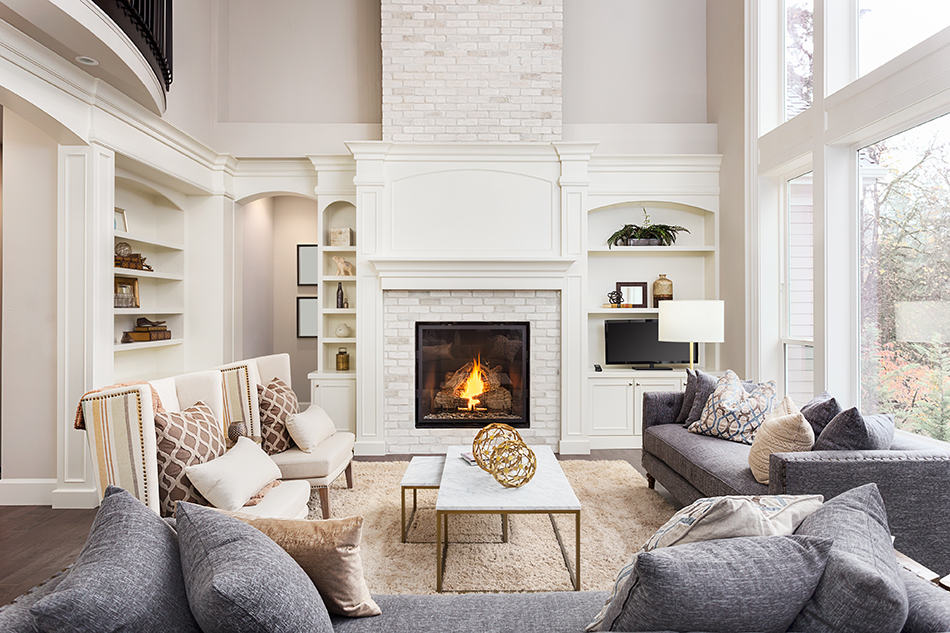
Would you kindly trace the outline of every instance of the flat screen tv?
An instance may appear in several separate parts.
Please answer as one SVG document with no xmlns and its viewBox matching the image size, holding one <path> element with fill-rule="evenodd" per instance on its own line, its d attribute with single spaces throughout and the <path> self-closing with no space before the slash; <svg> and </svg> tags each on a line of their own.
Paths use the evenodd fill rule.
<svg viewBox="0 0 950 633">
<path fill-rule="evenodd" d="M 650 365 L 648 366 L 683 364 L 689 363 L 689 343 L 671 342 L 662 342 L 658 340 L 658 319 L 645 319 L 615 320 L 605 320 L 605 362 L 609 365 Z M 694 352 L 698 356 L 698 344 Z"/>
</svg>

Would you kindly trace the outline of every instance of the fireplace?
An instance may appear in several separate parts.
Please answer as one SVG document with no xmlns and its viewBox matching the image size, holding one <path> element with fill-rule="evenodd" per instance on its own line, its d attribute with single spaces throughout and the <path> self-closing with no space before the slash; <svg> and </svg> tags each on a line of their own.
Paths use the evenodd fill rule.
<svg viewBox="0 0 950 633">
<path fill-rule="evenodd" d="M 416 422 L 416 428 L 478 428 L 494 422 L 501 422 L 516 427 L 529 428 L 529 322 L 416 322 Z"/>
</svg>

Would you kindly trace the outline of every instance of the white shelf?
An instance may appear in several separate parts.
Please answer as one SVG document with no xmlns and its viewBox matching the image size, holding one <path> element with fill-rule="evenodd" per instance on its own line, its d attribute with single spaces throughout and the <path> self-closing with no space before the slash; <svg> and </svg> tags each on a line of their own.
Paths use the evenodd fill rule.
<svg viewBox="0 0 950 633">
<path fill-rule="evenodd" d="M 588 249 L 588 254 L 648 254 L 652 255 L 661 254 L 681 254 L 704 253 L 715 253 L 715 247 L 711 246 L 677 246 L 616 246 L 612 248 L 602 247 Z"/>
<path fill-rule="evenodd" d="M 183 281 L 183 275 L 179 274 L 140 270 L 115 267 L 114 272 L 115 275 L 143 278 L 150 278 L 175 281 Z"/>
<path fill-rule="evenodd" d="M 182 315 L 184 310 L 155 310 L 140 308 L 114 308 L 114 313 L 116 316 L 125 315 Z"/>
<path fill-rule="evenodd" d="M 324 344 L 353 344 L 357 341 L 355 337 L 322 337 L 321 339 Z"/>
<path fill-rule="evenodd" d="M 356 252 L 356 246 L 324 246 L 320 248 L 325 252 Z"/>
<path fill-rule="evenodd" d="M 339 282 L 346 281 L 355 282 L 357 278 L 355 275 L 345 276 L 337 276 L 325 275 L 323 278 L 324 281 L 331 282 Z"/>
<path fill-rule="evenodd" d="M 165 249 L 177 251 L 184 251 L 184 244 L 155 239 L 143 238 L 127 232 L 115 231 L 114 236 L 115 238 L 129 241 Z"/>
<path fill-rule="evenodd" d="M 658 315 L 658 309 L 654 308 L 601 308 L 587 311 L 588 316 L 618 316 L 625 315 L 629 316 L 634 315 L 640 315 L 645 316 Z"/>
<path fill-rule="evenodd" d="M 324 308 L 323 311 L 326 314 L 343 314 L 356 315 L 356 308 Z"/>
<path fill-rule="evenodd" d="M 120 343 L 114 345 L 114 353 L 123 352 L 180 345 L 183 343 L 183 339 L 178 338 L 174 339 L 155 341 L 128 343 Z"/>
</svg>

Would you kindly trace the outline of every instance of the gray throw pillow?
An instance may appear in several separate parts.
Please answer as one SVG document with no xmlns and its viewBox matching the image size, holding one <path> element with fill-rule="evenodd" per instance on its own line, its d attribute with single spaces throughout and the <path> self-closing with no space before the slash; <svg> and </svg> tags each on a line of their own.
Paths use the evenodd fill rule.
<svg viewBox="0 0 950 633">
<path fill-rule="evenodd" d="M 213 509 L 185 502 L 178 502 L 176 510 L 177 528 L 181 551 L 181 564 L 184 575 L 188 601 L 196 619 L 205 633 L 221 633 L 235 631 L 259 633 L 285 632 L 332 633 L 332 627 L 327 609 L 318 591 L 302 568 L 277 544 L 258 530 L 249 525 Z"/>
<path fill-rule="evenodd" d="M 696 370 L 696 389 L 694 399 L 685 423 L 687 425 L 697 421 L 701 418 L 701 415 L 707 401 L 714 391 L 718 381 L 716 377 L 706 373 L 700 370 Z"/>
<path fill-rule="evenodd" d="M 789 631 L 852 633 L 901 631 L 908 613 L 908 602 L 906 588 L 894 552 L 883 502 L 876 484 L 870 483 L 845 492 L 824 503 L 822 507 L 805 519 L 796 531 L 798 535 L 822 537 L 833 540 L 825 573 L 813 595 L 792 625 Z"/>
<path fill-rule="evenodd" d="M 832 419 L 817 438 L 812 450 L 884 450 L 889 449 L 894 437 L 894 420 L 891 414 L 881 414 L 862 416 L 856 407 L 840 413 Z"/>
<path fill-rule="evenodd" d="M 826 392 L 824 392 L 811 400 L 799 408 L 802 414 L 812 427 L 816 438 L 817 438 L 832 419 L 842 411 L 842 410 L 836 399 Z"/>
<path fill-rule="evenodd" d="M 633 571 L 625 580 L 625 584 L 608 607 L 600 631 L 742 631 L 785 632 L 814 591 L 824 570 L 831 543 L 829 539 L 792 536 L 730 538 L 686 544 L 639 553 Z"/>
<path fill-rule="evenodd" d="M 36 602 L 30 609 L 39 630 L 46 632 L 166 631 L 199 632 L 198 626 L 189 610 L 179 558 L 179 548 L 174 531 L 155 513 L 125 490 L 110 486 L 106 491 L 86 542 L 73 567 L 53 592 Z"/>
<path fill-rule="evenodd" d="M 691 369 L 687 369 L 687 378 L 683 401 L 679 412 L 675 419 L 675 423 L 682 424 L 686 422 L 694 400 L 696 395 L 697 381 L 696 372 Z"/>
</svg>

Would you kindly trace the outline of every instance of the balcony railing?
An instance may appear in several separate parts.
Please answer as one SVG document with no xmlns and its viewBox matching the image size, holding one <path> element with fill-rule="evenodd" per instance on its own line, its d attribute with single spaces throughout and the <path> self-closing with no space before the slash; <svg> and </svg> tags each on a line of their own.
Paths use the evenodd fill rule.
<svg viewBox="0 0 950 633">
<path fill-rule="evenodd" d="M 172 29 L 172 0 L 93 0 L 124 31 L 144 56 L 155 74 L 163 84 L 166 92 L 172 81 L 172 50 L 173 46 Z"/>
</svg>

